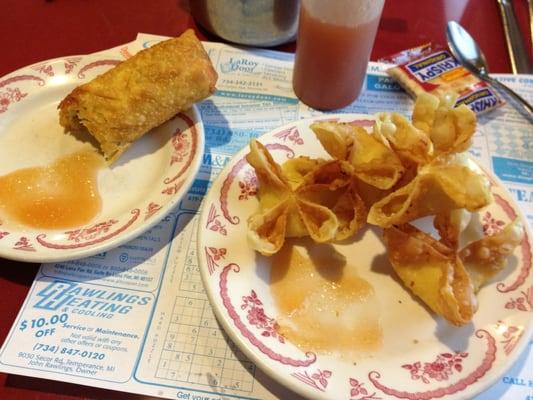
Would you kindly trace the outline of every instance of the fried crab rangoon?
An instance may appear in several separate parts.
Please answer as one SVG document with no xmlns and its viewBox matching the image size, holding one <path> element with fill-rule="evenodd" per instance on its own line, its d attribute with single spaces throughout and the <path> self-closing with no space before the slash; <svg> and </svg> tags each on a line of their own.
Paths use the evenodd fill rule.
<svg viewBox="0 0 533 400">
<path fill-rule="evenodd" d="M 271 255 L 277 252 L 282 246 L 286 237 L 309 235 L 318 242 L 322 242 L 330 240 L 334 237 L 338 224 L 332 212 L 327 208 L 318 206 L 302 201 L 292 188 L 282 172 L 281 168 L 274 160 L 266 148 L 257 141 L 253 140 L 250 144 L 250 152 L 246 158 L 249 164 L 254 168 L 259 181 L 258 196 L 260 203 L 261 211 L 251 216 L 248 221 L 249 229 L 249 238 L 256 250 L 265 255 Z"/>
<path fill-rule="evenodd" d="M 439 214 L 451 210 L 464 208 L 470 211 L 475 211 L 489 204 L 493 200 L 490 191 L 490 183 L 486 177 L 473 171 L 467 166 L 456 163 L 452 160 L 436 159 L 435 161 L 419 169 L 417 176 L 408 184 L 397 190 L 374 204 L 369 211 L 367 222 L 382 227 L 389 227 L 393 225 L 406 223 L 421 217 Z"/>
<path fill-rule="evenodd" d="M 508 258 L 522 241 L 524 229 L 518 218 L 498 233 L 475 239 L 463 234 L 475 213 L 493 201 L 489 180 L 475 164 L 462 153 L 469 147 L 476 125 L 475 114 L 464 105 L 453 108 L 456 98 L 453 94 L 438 98 L 430 94 L 422 94 L 416 101 L 411 121 L 394 111 L 375 114 L 375 123 L 371 132 L 350 123 L 319 121 L 309 126 L 331 159 L 315 159 L 303 156 L 288 160 L 281 166 L 275 162 L 265 146 L 255 140 L 250 143 L 250 152 L 246 158 L 255 171 L 259 182 L 259 210 L 247 220 L 252 247 L 264 255 L 271 255 L 280 250 L 286 237 L 310 236 L 317 243 L 348 239 L 367 223 L 383 228 L 385 246 L 393 269 L 407 288 L 433 311 L 455 325 L 469 323 L 477 309 L 476 291 L 506 266 Z M 433 223 L 439 235 L 440 241 L 409 223 L 424 216 L 434 216 Z"/>
<path fill-rule="evenodd" d="M 308 157 L 303 156 L 287 160 L 281 167 L 283 173 L 291 187 L 291 188 L 295 189 L 299 186 L 304 183 L 304 176 L 308 173 L 312 171 L 324 161 L 317 159 L 312 159 Z"/>
<path fill-rule="evenodd" d="M 367 209 L 365 203 L 359 195 L 357 187 L 353 178 L 353 170 L 350 165 L 342 161 L 336 160 L 325 162 L 305 175 L 303 180 L 304 182 L 298 191 L 302 197 L 314 202 L 325 206 L 332 210 L 336 217 L 339 224 L 334 240 L 343 240 L 350 237 L 358 231 L 365 224 L 367 213 Z"/>
<path fill-rule="evenodd" d="M 475 132 L 476 126 L 476 117 L 473 111 L 463 104 L 458 107 L 453 108 L 458 96 L 457 94 L 451 93 L 441 98 L 440 99 L 428 93 L 423 93 L 418 97 L 414 108 L 412 117 L 413 125 L 427 134 L 433 143 L 435 155 L 443 153 L 455 153 L 464 151 L 468 149 L 471 143 L 471 138 Z"/>
<path fill-rule="evenodd" d="M 364 219 L 359 208 L 364 207 L 362 202 L 352 190 L 348 180 L 343 175 L 340 167 L 333 167 L 333 172 L 339 175 L 337 182 L 333 179 L 327 180 L 335 183 L 320 183 L 320 169 L 310 172 L 317 175 L 309 178 L 307 173 L 303 179 L 310 181 L 293 189 L 282 169 L 273 159 L 267 148 L 255 139 L 250 143 L 250 152 L 246 157 L 247 161 L 255 170 L 259 183 L 258 196 L 260 204 L 260 211 L 252 215 L 248 220 L 249 232 L 248 236 L 254 248 L 264 255 L 271 255 L 277 252 L 282 247 L 286 237 L 295 237 L 310 236 L 314 241 L 319 243 L 342 239 L 352 234 L 354 230 L 364 223 Z M 302 159 L 304 172 L 307 160 Z M 329 168 L 329 164 L 322 164 Z"/>
<path fill-rule="evenodd" d="M 348 162 L 353 167 L 354 175 L 362 181 L 384 190 L 389 189 L 399 180 L 405 169 L 402 164 L 398 155 L 393 151 L 385 138 L 379 134 L 370 135 L 363 128 L 346 123 L 335 123 L 326 121 L 313 123 L 310 127 L 326 151 L 335 159 Z"/>
<path fill-rule="evenodd" d="M 408 288 L 436 313 L 442 316 L 455 325 L 462 325 L 470 321 L 477 308 L 477 302 L 474 295 L 480 287 L 505 267 L 507 258 L 522 240 L 524 232 L 520 219 L 516 219 L 497 234 L 491 235 L 470 243 L 458 252 L 440 242 L 409 224 L 384 228 L 384 238 L 392 266 L 399 277 Z"/>
<path fill-rule="evenodd" d="M 436 313 L 442 316 L 455 325 L 462 325 L 470 320 L 477 308 L 477 301 L 474 295 L 474 289 L 469 276 L 457 254 L 435 239 L 411 225 L 407 224 L 384 229 L 384 238 L 389 255 L 389 259 L 396 273 L 408 288 Z"/>
<path fill-rule="evenodd" d="M 429 162 L 433 154 L 433 145 L 428 135 L 423 131 L 417 128 L 406 119 L 405 117 L 398 113 L 389 113 L 383 112 L 377 114 L 373 132 L 375 136 L 379 135 L 385 138 L 389 142 L 391 147 L 398 155 L 404 164 L 413 163 L 417 165 L 421 165 Z"/>
<path fill-rule="evenodd" d="M 354 133 L 354 127 L 349 124 L 341 124 L 329 121 L 314 122 L 310 127 L 313 131 L 323 147 L 334 159 L 343 160 L 347 160 L 354 142 L 353 131 Z"/>
</svg>

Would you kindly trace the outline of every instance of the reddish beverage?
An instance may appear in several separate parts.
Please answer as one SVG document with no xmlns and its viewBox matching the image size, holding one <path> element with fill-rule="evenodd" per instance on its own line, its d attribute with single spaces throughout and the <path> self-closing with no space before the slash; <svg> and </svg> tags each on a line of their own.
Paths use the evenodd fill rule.
<svg viewBox="0 0 533 400">
<path fill-rule="evenodd" d="M 354 101 L 360 93 L 364 81 L 366 70 L 380 17 L 383 2 L 373 0 L 375 12 L 371 12 L 372 19 L 368 20 L 360 19 L 349 25 L 345 22 L 337 24 L 316 16 L 308 10 L 307 3 L 313 3 L 303 0 L 301 9 L 298 38 L 293 80 L 293 87 L 296 94 L 305 104 L 317 109 L 334 109 L 343 107 Z M 341 2 L 343 7 L 349 2 L 355 7 L 362 2 L 355 0 L 351 2 L 346 0 Z M 335 7 L 336 1 L 330 1 L 330 6 Z M 351 19 L 358 16 L 352 11 Z"/>
</svg>

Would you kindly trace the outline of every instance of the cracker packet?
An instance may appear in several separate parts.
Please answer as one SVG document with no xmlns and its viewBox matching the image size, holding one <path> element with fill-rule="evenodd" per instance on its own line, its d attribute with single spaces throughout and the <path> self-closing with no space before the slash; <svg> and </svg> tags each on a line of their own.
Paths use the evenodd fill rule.
<svg viewBox="0 0 533 400">
<path fill-rule="evenodd" d="M 458 97 L 454 106 L 464 104 L 478 115 L 491 111 L 505 103 L 492 86 L 476 77 L 467 69 L 446 49 L 441 46 L 428 43 L 395 54 L 379 61 L 396 64 L 396 66 L 388 69 L 387 73 L 398 81 L 401 86 L 415 99 L 421 92 L 427 92 L 439 97 L 450 92 L 456 93 Z"/>
</svg>

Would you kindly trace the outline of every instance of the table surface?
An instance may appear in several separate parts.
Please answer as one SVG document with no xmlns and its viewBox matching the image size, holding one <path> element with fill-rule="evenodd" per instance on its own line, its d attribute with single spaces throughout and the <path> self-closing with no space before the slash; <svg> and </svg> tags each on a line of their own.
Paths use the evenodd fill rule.
<svg viewBox="0 0 533 400">
<path fill-rule="evenodd" d="M 0 46 L 2 53 L 0 60 L 0 77 L 17 69 L 36 62 L 62 56 L 93 53 L 134 40 L 138 32 L 176 36 L 189 27 L 193 28 L 202 40 L 217 41 L 221 40 L 199 27 L 191 16 L 188 0 L 160 0 L 142 1 L 120 0 L 0 0 Z M 423 43 L 432 42 L 445 45 L 445 25 L 448 20 L 456 20 L 466 28 L 476 39 L 485 53 L 491 72 L 511 72 L 501 21 L 496 0 L 386 0 L 385 6 L 371 58 L 375 60 Z M 140 399 L 145 397 L 74 385 L 12 375 L 0 374 L 0 399 L 78 399 L 82 398 L 129 399 Z M 26 296 L 39 266 L 0 259 L 0 292 L 3 296 L 0 306 L 0 344 L 4 340 Z M 527 0 L 518 0 L 514 3 L 527 48 L 531 53 L 532 47 L 528 25 Z M 296 43 L 288 43 L 274 49 L 291 52 L 295 51 Z"/>
</svg>

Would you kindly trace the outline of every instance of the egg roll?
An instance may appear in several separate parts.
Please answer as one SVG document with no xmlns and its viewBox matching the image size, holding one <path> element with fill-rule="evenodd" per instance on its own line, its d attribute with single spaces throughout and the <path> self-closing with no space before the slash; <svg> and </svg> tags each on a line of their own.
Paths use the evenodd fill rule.
<svg viewBox="0 0 533 400">
<path fill-rule="evenodd" d="M 60 123 L 68 133 L 86 132 L 95 138 L 104 156 L 109 163 L 114 161 L 137 139 L 153 128 L 172 118 L 177 113 L 189 109 L 194 103 L 202 100 L 214 92 L 217 79 L 217 74 L 208 56 L 193 30 L 189 29 L 180 36 L 162 42 L 140 52 L 87 83 L 77 87 L 59 104 Z"/>
</svg>

